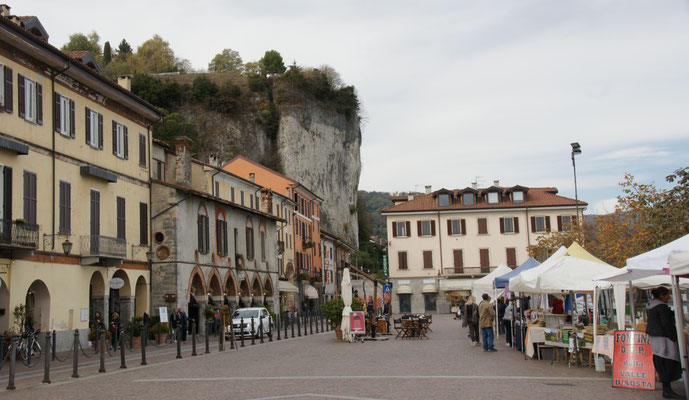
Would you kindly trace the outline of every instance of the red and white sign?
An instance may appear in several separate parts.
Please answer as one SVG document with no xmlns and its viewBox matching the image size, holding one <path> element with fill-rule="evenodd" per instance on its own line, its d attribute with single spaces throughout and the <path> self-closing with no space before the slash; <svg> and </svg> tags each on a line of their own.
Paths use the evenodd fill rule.
<svg viewBox="0 0 689 400">
<path fill-rule="evenodd" d="M 613 387 L 617 387 L 637 389 L 655 390 L 655 371 L 653 361 L 653 355 L 649 337 L 645 332 L 639 331 L 618 331 L 614 332 L 613 384 Z"/>
<path fill-rule="evenodd" d="M 360 311 L 353 311 L 350 315 L 350 329 L 351 333 L 356 334 L 365 334 L 365 317 L 364 312 Z"/>
</svg>

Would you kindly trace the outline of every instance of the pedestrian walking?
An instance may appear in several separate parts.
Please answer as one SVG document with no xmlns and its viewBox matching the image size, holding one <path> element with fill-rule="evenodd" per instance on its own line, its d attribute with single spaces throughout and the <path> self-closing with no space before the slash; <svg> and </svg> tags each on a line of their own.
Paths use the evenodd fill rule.
<svg viewBox="0 0 689 400">
<path fill-rule="evenodd" d="M 505 333 L 504 325 L 502 321 L 504 317 L 506 307 L 505 300 L 502 296 L 498 298 L 497 310 L 498 318 L 498 327 L 499 333 L 504 335 Z"/>
<path fill-rule="evenodd" d="M 104 322 L 100 312 L 96 311 L 92 320 L 90 324 L 91 329 L 96 330 L 101 330 L 105 328 Z"/>
<path fill-rule="evenodd" d="M 179 311 L 179 318 L 181 322 L 182 327 L 181 331 L 182 341 L 186 342 L 187 338 L 187 333 L 190 328 L 189 319 L 187 315 L 183 309 Z"/>
<path fill-rule="evenodd" d="M 484 351 L 489 352 L 493 352 L 497 351 L 494 347 L 493 341 L 494 337 L 493 324 L 495 316 L 495 311 L 490 302 L 490 296 L 484 293 L 482 296 L 483 301 L 478 305 L 479 313 L 479 327 L 481 330 L 483 346 Z"/>
<path fill-rule="evenodd" d="M 511 348 L 512 344 L 512 326 L 514 315 L 514 306 L 511 302 L 507 302 L 509 303 L 505 308 L 503 317 L 501 321 L 503 325 L 505 334 L 506 345 Z"/>
<path fill-rule="evenodd" d="M 177 340 L 177 328 L 178 324 L 181 324 L 181 316 L 179 312 L 179 308 L 174 308 L 174 309 L 169 319 L 170 323 L 170 326 L 171 338 L 173 342 Z"/>
<path fill-rule="evenodd" d="M 683 398 L 672 390 L 671 382 L 680 379 L 682 374 L 681 368 L 674 313 L 667 305 L 671 298 L 670 291 L 666 288 L 661 286 L 651 291 L 653 298 L 646 307 L 647 311 L 647 321 L 646 332 L 649 336 L 652 349 L 654 366 L 659 379 L 662 383 L 663 393 L 663 398 Z"/>
<path fill-rule="evenodd" d="M 113 312 L 111 316 L 110 327 L 109 327 L 111 334 L 111 346 L 114 352 L 118 349 L 120 330 L 121 324 L 119 315 L 117 312 Z"/>
<path fill-rule="evenodd" d="M 478 329 L 479 323 L 479 311 L 478 306 L 475 302 L 475 297 L 470 295 L 465 305 L 464 316 L 465 314 L 465 321 L 463 326 L 468 326 L 469 330 L 469 336 L 472 341 L 472 346 L 476 346 L 479 345 L 479 333 Z"/>
</svg>

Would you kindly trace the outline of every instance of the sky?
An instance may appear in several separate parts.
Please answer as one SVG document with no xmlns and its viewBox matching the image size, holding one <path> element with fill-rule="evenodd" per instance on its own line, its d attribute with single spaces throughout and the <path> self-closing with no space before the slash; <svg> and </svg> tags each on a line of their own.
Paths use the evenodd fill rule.
<svg viewBox="0 0 689 400">
<path fill-rule="evenodd" d="M 630 173 L 640 182 L 666 187 L 665 176 L 689 164 L 689 0 L 553 1 L 524 0 L 484 1 L 285 1 L 275 0 L 253 1 L 118 1 L 115 8 L 111 2 L 34 0 L 8 3 L 16 15 L 37 15 L 50 35 L 50 42 L 60 48 L 72 33 L 95 31 L 115 48 L 123 37 L 135 48 L 157 33 L 169 42 L 177 57 L 190 60 L 195 69 L 204 70 L 213 56 L 228 47 L 239 52 L 245 62 L 259 60 L 267 50 L 279 50 L 286 63 L 315 68 L 326 63 L 337 70 L 346 84 L 355 85 L 363 108 L 361 191 L 423 191 L 425 186 L 451 189 L 468 187 L 475 181 L 484 188 L 498 180 L 501 186 L 557 187 L 561 195 L 574 198 L 574 181 L 570 142 L 580 142 L 582 153 L 576 157 L 578 198 L 589 203 L 588 213 L 612 212 L 625 174 Z"/>
</svg>

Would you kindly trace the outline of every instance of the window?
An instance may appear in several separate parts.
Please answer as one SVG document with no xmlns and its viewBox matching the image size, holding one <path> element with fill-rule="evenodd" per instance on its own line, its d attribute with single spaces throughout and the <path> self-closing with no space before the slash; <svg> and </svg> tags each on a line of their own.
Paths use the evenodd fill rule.
<svg viewBox="0 0 689 400">
<path fill-rule="evenodd" d="M 421 236 L 431 236 L 435 234 L 434 229 L 434 222 L 436 221 L 420 221 L 418 222 L 419 234 Z"/>
<path fill-rule="evenodd" d="M 463 273 L 463 250 L 459 249 L 455 249 L 454 251 L 453 249 L 454 268 L 454 272 L 458 274 L 459 274 Z"/>
<path fill-rule="evenodd" d="M 571 230 L 573 216 L 568 215 L 564 216 L 557 216 L 558 231 L 566 231 Z"/>
<path fill-rule="evenodd" d="M 532 216 L 531 218 L 532 232 L 537 233 L 543 232 L 550 231 L 550 216 Z"/>
<path fill-rule="evenodd" d="M 112 126 L 113 154 L 118 157 L 124 159 L 128 159 L 128 128 L 122 124 L 112 121 Z"/>
<path fill-rule="evenodd" d="M 66 234 L 71 233 L 71 186 L 69 182 L 59 181 L 59 233 Z"/>
<path fill-rule="evenodd" d="M 216 247 L 218 255 L 223 257 L 227 256 L 228 252 L 227 235 L 227 222 L 222 219 L 216 219 Z"/>
<path fill-rule="evenodd" d="M 4 221 L 12 221 L 12 214 L 13 182 L 12 168 L 7 166 L 0 166 L 0 224 Z M 4 225 L 0 225 L 1 228 Z"/>
<path fill-rule="evenodd" d="M 203 254 L 207 254 L 209 251 L 209 220 L 207 215 L 202 214 L 198 214 L 197 219 L 198 243 L 198 249 L 199 253 Z"/>
<path fill-rule="evenodd" d="M 92 189 L 90 191 L 90 248 L 91 254 L 99 254 L 99 242 L 100 230 L 100 192 Z"/>
<path fill-rule="evenodd" d="M 37 177 L 35 173 L 24 171 L 24 190 L 23 207 L 24 211 L 23 218 L 28 224 L 36 225 L 37 221 Z"/>
<path fill-rule="evenodd" d="M 516 191 L 512 193 L 512 199 L 513 203 L 523 203 L 524 201 L 524 192 L 520 191 Z"/>
<path fill-rule="evenodd" d="M 425 293 L 423 294 L 424 300 L 424 309 L 426 313 L 433 313 L 437 312 L 437 304 L 436 300 L 437 294 L 435 293 Z"/>
<path fill-rule="evenodd" d="M 258 194 L 255 194 L 255 208 L 258 209 L 259 209 L 260 205 L 259 197 Z"/>
<path fill-rule="evenodd" d="M 230 199 L 234 204 L 235 200 L 235 188 L 233 187 L 231 187 L 231 192 L 230 190 L 231 199 Z"/>
<path fill-rule="evenodd" d="M 442 207 L 451 205 L 450 196 L 449 194 L 440 194 L 438 198 L 438 205 Z"/>
<path fill-rule="evenodd" d="M 244 205 L 244 191 L 242 191 L 244 190 L 240 191 L 240 203 L 243 207 Z"/>
<path fill-rule="evenodd" d="M 506 217 L 504 218 L 500 218 L 501 224 L 501 233 L 515 233 L 515 227 L 514 220 L 516 220 L 512 217 Z"/>
<path fill-rule="evenodd" d="M 424 268 L 433 268 L 432 251 L 423 251 L 423 264 Z"/>
<path fill-rule="evenodd" d="M 4 111 L 10 113 L 13 111 L 13 72 L 11 68 L 7 66 L 0 64 L 0 111 Z"/>
<path fill-rule="evenodd" d="M 254 258 L 254 245 L 253 228 L 247 226 L 246 231 L 246 255 L 248 260 L 253 260 Z"/>
<path fill-rule="evenodd" d="M 506 251 L 507 266 L 514 268 L 517 266 L 516 255 L 516 249 L 514 248 L 507 248 Z"/>
<path fill-rule="evenodd" d="M 462 195 L 463 205 L 466 205 L 464 206 L 474 205 L 474 194 L 472 193 L 465 193 Z"/>
<path fill-rule="evenodd" d="M 410 223 L 407 221 L 400 221 L 396 222 L 393 222 L 393 228 L 392 226 L 393 233 L 393 237 L 406 237 L 408 236 Z"/>
<path fill-rule="evenodd" d="M 103 115 L 87 107 L 85 110 L 85 140 L 87 144 L 94 148 L 103 149 Z"/>
<path fill-rule="evenodd" d="M 261 231 L 260 234 L 260 239 L 261 257 L 261 261 L 264 262 L 266 261 L 266 250 L 265 243 L 266 235 L 264 231 Z"/>
<path fill-rule="evenodd" d="M 401 269 L 408 269 L 407 258 L 407 252 L 405 251 L 401 252 L 398 252 L 398 268 Z"/>
<path fill-rule="evenodd" d="M 42 89 L 42 85 L 22 75 L 18 75 L 18 104 L 19 116 L 27 121 L 42 125 L 43 121 Z"/>
<path fill-rule="evenodd" d="M 71 100 L 64 96 L 57 94 L 55 96 L 55 130 L 62 135 L 73 138 L 75 137 L 75 104 L 73 100 Z"/>
<path fill-rule="evenodd" d="M 484 234 L 488 234 L 487 227 L 487 219 L 485 218 L 479 218 L 478 221 L 478 234 L 480 235 Z"/>
<path fill-rule="evenodd" d="M 154 160 L 156 165 L 155 172 L 156 179 L 160 181 L 164 181 L 165 179 L 165 163 L 162 161 L 158 160 Z"/>
<path fill-rule="evenodd" d="M 214 186 L 213 184 L 214 191 L 214 195 L 215 197 L 219 197 L 220 195 L 220 182 L 218 181 L 214 181 Z"/>
<path fill-rule="evenodd" d="M 448 220 L 448 234 L 451 235 L 461 235 L 465 234 L 466 229 L 465 220 L 463 219 L 456 219 L 454 220 Z"/>
<path fill-rule="evenodd" d="M 490 204 L 497 204 L 499 201 L 499 197 L 497 192 L 489 192 L 487 195 L 487 203 Z"/>
<path fill-rule="evenodd" d="M 147 142 L 146 137 L 147 136 L 140 132 L 139 137 L 139 165 L 143 167 L 146 167 L 147 163 L 147 159 L 146 142 Z"/>
<path fill-rule="evenodd" d="M 126 239 L 126 230 L 125 207 L 125 199 L 121 197 L 116 197 L 116 209 L 117 239 Z"/>
<path fill-rule="evenodd" d="M 480 249 L 480 261 L 481 273 L 489 273 L 490 271 L 489 249 Z"/>
<path fill-rule="evenodd" d="M 148 245 L 148 236 L 149 238 L 148 229 L 148 205 L 145 203 L 140 203 L 140 245 Z"/>
</svg>

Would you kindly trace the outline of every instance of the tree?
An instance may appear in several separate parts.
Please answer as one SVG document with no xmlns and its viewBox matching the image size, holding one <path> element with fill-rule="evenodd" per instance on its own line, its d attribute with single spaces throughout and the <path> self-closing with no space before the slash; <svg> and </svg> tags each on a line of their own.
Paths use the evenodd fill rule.
<svg viewBox="0 0 689 400">
<path fill-rule="evenodd" d="M 222 52 L 216 55 L 208 65 L 208 70 L 212 72 L 232 72 L 238 74 L 242 74 L 244 69 L 244 65 L 239 53 L 238 52 L 228 48 L 223 50 Z"/>
<path fill-rule="evenodd" d="M 170 48 L 169 43 L 156 34 L 151 38 L 138 47 L 135 58 L 136 72 L 151 73 L 170 72 L 174 68 L 176 59 L 173 50 Z"/>
<path fill-rule="evenodd" d="M 280 53 L 274 50 L 270 50 L 265 52 L 264 56 L 259 62 L 260 67 L 262 75 L 277 74 L 281 74 L 285 72 L 286 68 Z"/>
<path fill-rule="evenodd" d="M 101 55 L 101 48 L 99 43 L 100 39 L 99 35 L 93 30 L 88 36 L 81 33 L 76 33 L 69 36 L 69 41 L 61 47 L 62 52 L 81 51 L 88 51 L 92 53 L 98 57 Z"/>
<path fill-rule="evenodd" d="M 146 74 L 135 74 L 132 80 L 132 92 L 140 97 L 156 106 L 166 109 L 168 109 L 180 102 L 182 93 L 180 85 L 174 81 L 168 80 L 164 82 L 161 80 Z"/>
<path fill-rule="evenodd" d="M 121 55 L 131 55 L 133 52 L 133 50 L 129 44 L 125 39 L 124 40 L 123 38 L 118 47 L 118 54 Z"/>
<path fill-rule="evenodd" d="M 193 124 L 185 121 L 183 116 L 177 113 L 171 113 L 164 117 L 164 119 L 153 125 L 153 136 L 157 139 L 161 140 L 169 144 L 172 144 L 175 138 L 181 136 L 185 136 L 193 140 L 196 148 L 198 144 L 197 142 L 198 132 L 196 126 Z"/>
<path fill-rule="evenodd" d="M 176 58 L 175 62 L 172 72 L 188 73 L 193 71 L 192 65 L 189 59 L 182 59 Z"/>
<path fill-rule="evenodd" d="M 218 93 L 219 89 L 217 85 L 213 82 L 205 75 L 198 75 L 194 80 L 192 84 L 191 95 L 192 100 L 199 102 L 204 102 L 215 97 Z"/>
<path fill-rule="evenodd" d="M 319 67 L 319 69 L 326 79 L 331 90 L 337 90 L 343 87 L 344 83 L 339 73 L 332 67 L 328 65 L 323 65 Z"/>
<path fill-rule="evenodd" d="M 103 63 L 104 65 L 108 65 L 112 60 L 112 50 L 109 41 L 106 41 L 103 47 Z"/>
<path fill-rule="evenodd" d="M 248 76 L 253 75 L 261 75 L 261 68 L 258 62 L 249 62 L 244 65 L 244 75 Z"/>
</svg>

